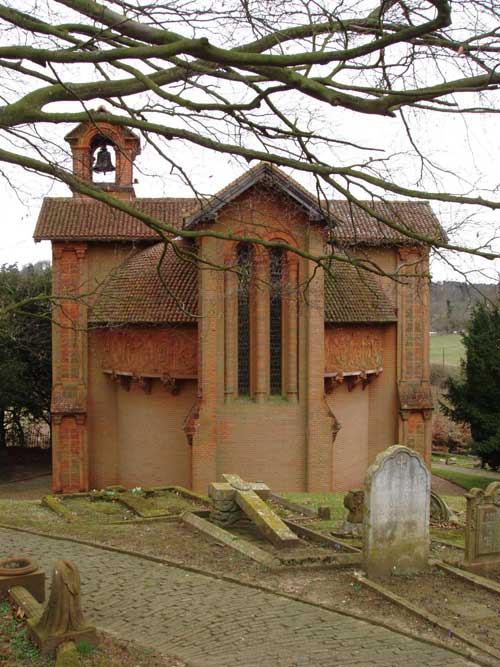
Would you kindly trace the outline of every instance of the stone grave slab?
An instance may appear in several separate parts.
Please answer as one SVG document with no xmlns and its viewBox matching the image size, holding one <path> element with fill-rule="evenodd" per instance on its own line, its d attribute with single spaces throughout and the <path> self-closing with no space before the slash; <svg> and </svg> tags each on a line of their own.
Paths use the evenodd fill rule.
<svg viewBox="0 0 500 667">
<path fill-rule="evenodd" d="M 465 538 L 465 564 L 467 568 L 475 571 L 500 569 L 500 482 L 493 482 L 485 489 L 472 488 L 466 496 L 467 506 Z"/>
<path fill-rule="evenodd" d="M 487 619 L 499 619 L 499 613 L 487 606 L 479 603 L 471 602 L 464 602 L 464 600 L 450 600 L 444 604 L 446 604 L 446 608 L 454 614 L 458 615 L 465 619 L 473 621 L 481 621 Z"/>
<path fill-rule="evenodd" d="M 408 575 L 419 573 L 428 567 L 429 543 L 430 474 L 423 460 L 417 452 L 406 447 L 396 445 L 390 447 L 378 455 L 368 470 L 365 483 L 365 500 L 363 520 L 364 545 L 363 550 L 364 566 L 369 577 L 384 577 L 394 574 Z"/>
</svg>

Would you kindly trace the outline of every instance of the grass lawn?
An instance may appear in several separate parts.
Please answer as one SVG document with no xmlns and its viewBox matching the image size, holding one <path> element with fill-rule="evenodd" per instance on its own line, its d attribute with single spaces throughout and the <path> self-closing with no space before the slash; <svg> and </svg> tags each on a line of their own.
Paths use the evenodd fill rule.
<svg viewBox="0 0 500 667">
<path fill-rule="evenodd" d="M 476 474 L 472 475 L 458 471 L 438 468 L 434 466 L 432 468 L 432 473 L 437 476 L 447 480 L 467 490 L 474 488 L 485 488 L 492 482 L 497 481 L 491 477 L 484 477 Z"/>
<path fill-rule="evenodd" d="M 461 360 L 464 356 L 464 349 L 460 334 L 445 334 L 441 335 L 434 335 L 430 336 L 430 363 L 437 364 L 444 364 L 446 366 L 459 366 Z"/>
</svg>

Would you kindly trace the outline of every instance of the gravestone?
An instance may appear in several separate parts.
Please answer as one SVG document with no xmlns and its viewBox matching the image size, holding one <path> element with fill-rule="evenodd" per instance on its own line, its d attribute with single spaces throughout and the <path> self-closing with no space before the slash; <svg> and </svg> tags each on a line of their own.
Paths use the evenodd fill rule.
<svg viewBox="0 0 500 667">
<path fill-rule="evenodd" d="M 368 470 L 365 485 L 365 499 L 363 523 L 364 529 L 363 561 L 365 569 L 369 577 L 384 577 L 393 574 L 400 575 L 413 574 L 426 570 L 428 563 L 429 537 L 430 475 L 424 462 L 417 452 L 403 446 L 395 445 L 380 453 Z"/>
<path fill-rule="evenodd" d="M 471 489 L 469 493 L 465 495 L 467 504 L 465 539 L 465 565 L 468 569 L 478 571 L 500 569 L 500 482 L 491 482 L 485 490 L 476 488 Z"/>
</svg>

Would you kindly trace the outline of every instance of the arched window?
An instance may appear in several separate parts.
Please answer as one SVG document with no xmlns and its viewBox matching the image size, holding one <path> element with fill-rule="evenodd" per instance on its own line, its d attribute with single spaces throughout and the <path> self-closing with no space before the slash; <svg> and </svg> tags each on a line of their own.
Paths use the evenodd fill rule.
<svg viewBox="0 0 500 667">
<path fill-rule="evenodd" d="M 250 395 L 250 288 L 251 266 L 251 249 L 248 245 L 240 244 L 237 249 L 238 285 L 238 313 L 237 317 L 238 329 L 238 395 Z"/>
<path fill-rule="evenodd" d="M 282 313 L 283 251 L 279 248 L 272 248 L 269 253 L 270 257 L 270 325 L 269 329 L 270 359 L 270 391 L 271 395 L 281 395 L 283 390 L 282 383 L 282 337 L 283 322 Z"/>
</svg>

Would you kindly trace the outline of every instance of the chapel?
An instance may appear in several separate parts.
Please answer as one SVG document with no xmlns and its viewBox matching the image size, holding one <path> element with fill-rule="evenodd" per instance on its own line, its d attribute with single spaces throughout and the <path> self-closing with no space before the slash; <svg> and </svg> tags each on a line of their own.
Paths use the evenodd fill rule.
<svg viewBox="0 0 500 667">
<path fill-rule="evenodd" d="M 133 168 L 141 143 L 133 132 L 117 125 L 90 122 L 78 125 L 65 137 L 73 155 L 73 173 L 119 199 L 116 208 L 76 192 L 70 197 L 44 199 L 34 238 L 53 242 L 53 388 L 52 392 L 53 490 L 59 492 L 83 491 L 118 484 L 129 486 L 180 485 L 206 494 L 207 485 L 224 473 L 236 473 L 245 479 L 264 482 L 277 491 L 343 491 L 362 485 L 367 468 L 379 452 L 395 442 L 413 448 L 430 464 L 432 399 L 429 384 L 429 295 L 428 256 L 430 243 L 445 236 L 428 202 L 373 200 L 356 204 L 343 200 L 321 201 L 283 171 L 268 163 L 258 163 L 209 199 L 179 197 L 139 198 L 135 196 Z M 310 257 L 331 256 L 323 269 Z M 162 221 L 167 231 L 143 224 L 152 220 Z M 113 176 L 99 183 L 101 173 Z M 374 270 L 359 269 L 360 261 Z M 141 219 L 129 215 L 134 208 Z"/>
</svg>

